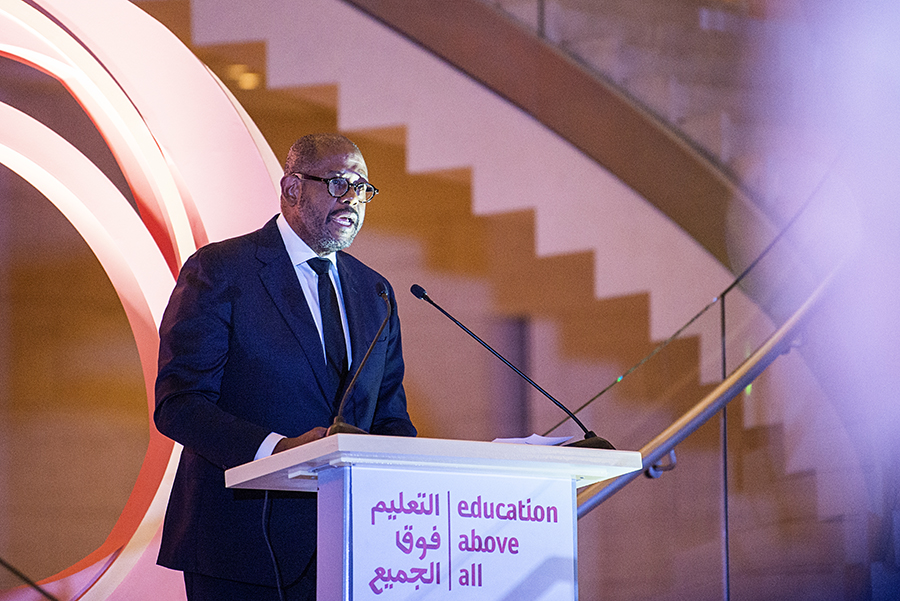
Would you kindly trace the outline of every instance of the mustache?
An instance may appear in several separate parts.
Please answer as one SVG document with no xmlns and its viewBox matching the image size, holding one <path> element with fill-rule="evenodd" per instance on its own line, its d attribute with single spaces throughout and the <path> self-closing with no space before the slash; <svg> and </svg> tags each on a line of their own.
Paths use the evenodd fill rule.
<svg viewBox="0 0 900 601">
<path fill-rule="evenodd" d="M 331 217 L 342 216 L 348 214 L 352 214 L 357 220 L 359 216 L 358 210 L 349 206 L 344 207 L 336 209 L 328 214 Z"/>
</svg>

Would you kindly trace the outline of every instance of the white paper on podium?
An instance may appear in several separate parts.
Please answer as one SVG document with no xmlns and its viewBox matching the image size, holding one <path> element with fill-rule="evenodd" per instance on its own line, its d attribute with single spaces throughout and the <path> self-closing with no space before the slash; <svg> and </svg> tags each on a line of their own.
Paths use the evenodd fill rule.
<svg viewBox="0 0 900 601">
<path fill-rule="evenodd" d="M 547 437 L 539 435 L 535 433 L 527 437 L 521 438 L 498 438 L 493 440 L 492 442 L 500 443 L 523 444 L 549 446 L 554 446 L 562 444 L 571 440 L 574 436 L 554 437 Z"/>
</svg>

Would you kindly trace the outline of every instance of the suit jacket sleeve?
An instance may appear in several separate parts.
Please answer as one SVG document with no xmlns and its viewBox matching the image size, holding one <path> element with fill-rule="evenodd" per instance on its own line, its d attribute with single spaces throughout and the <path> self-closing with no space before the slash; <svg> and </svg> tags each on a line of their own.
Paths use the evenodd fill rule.
<svg viewBox="0 0 900 601">
<path fill-rule="evenodd" d="M 217 262 L 217 255 L 204 249 L 197 252 L 183 266 L 160 327 L 159 369 L 156 386 L 155 422 L 160 432 L 182 444 L 220 468 L 227 469 L 252 460 L 257 450 L 269 431 L 259 425 L 235 417 L 218 406 L 223 372 L 228 356 L 233 291 L 227 273 Z"/>
</svg>

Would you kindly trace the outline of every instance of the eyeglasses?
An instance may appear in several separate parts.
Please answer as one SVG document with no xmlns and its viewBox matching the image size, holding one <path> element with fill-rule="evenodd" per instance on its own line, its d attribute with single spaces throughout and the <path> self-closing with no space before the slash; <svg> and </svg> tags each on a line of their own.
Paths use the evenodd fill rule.
<svg viewBox="0 0 900 601">
<path fill-rule="evenodd" d="M 329 195 L 335 198 L 341 198 L 347 194 L 351 188 L 355 191 L 356 195 L 361 197 L 361 202 L 366 203 L 370 202 L 379 191 L 374 186 L 367 182 L 362 182 L 352 183 L 346 178 L 338 176 L 337 177 L 325 178 L 299 173 L 293 173 L 297 178 L 322 182 L 326 183 Z"/>
</svg>

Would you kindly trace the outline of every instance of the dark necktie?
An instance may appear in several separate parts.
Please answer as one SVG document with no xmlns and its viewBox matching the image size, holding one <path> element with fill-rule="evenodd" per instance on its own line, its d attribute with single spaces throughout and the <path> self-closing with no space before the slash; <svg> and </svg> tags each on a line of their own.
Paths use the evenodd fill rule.
<svg viewBox="0 0 900 601">
<path fill-rule="evenodd" d="M 329 275 L 330 260 L 319 258 L 314 258 L 307 261 L 318 276 L 318 294 L 329 378 L 335 392 L 335 402 L 342 385 L 342 381 L 347 371 L 347 352 L 337 297 Z"/>
</svg>

